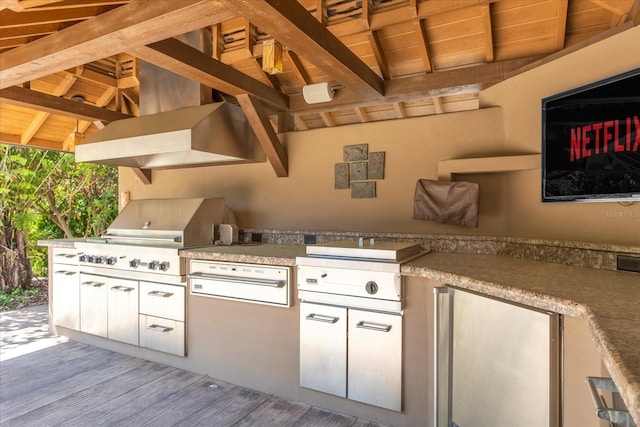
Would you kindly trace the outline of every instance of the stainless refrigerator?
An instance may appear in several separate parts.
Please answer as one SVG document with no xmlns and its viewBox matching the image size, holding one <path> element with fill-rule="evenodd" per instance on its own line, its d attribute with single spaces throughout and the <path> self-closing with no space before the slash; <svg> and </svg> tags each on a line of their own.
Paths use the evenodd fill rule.
<svg viewBox="0 0 640 427">
<path fill-rule="evenodd" d="M 435 398 L 434 425 L 438 427 L 541 427 L 545 426 L 556 427 L 560 425 L 560 315 L 514 304 L 449 287 L 435 288 Z"/>
</svg>

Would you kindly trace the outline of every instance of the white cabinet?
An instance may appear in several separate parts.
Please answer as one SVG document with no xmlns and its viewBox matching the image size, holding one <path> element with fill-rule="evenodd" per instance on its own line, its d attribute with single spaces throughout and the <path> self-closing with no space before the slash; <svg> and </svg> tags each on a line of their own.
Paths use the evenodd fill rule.
<svg viewBox="0 0 640 427">
<path fill-rule="evenodd" d="M 107 338 L 134 345 L 138 345 L 138 281 L 113 278 L 108 278 L 108 308 L 107 331 Z"/>
<path fill-rule="evenodd" d="M 300 328 L 300 385 L 305 387 L 396 411 L 401 411 L 402 383 L 402 315 L 302 302 L 300 306 L 301 313 Z"/>
<path fill-rule="evenodd" d="M 343 397 L 347 397 L 347 308 L 307 303 L 300 303 L 300 385 L 309 388 Z"/>
<path fill-rule="evenodd" d="M 53 263 L 53 270 L 51 274 L 52 282 L 52 297 L 53 323 L 60 326 L 75 330 L 80 330 L 80 306 L 79 275 L 77 265 Z"/>
<path fill-rule="evenodd" d="M 389 314 L 353 309 L 349 309 L 348 336 L 348 391 L 347 398 L 394 410 L 401 411 L 402 367 L 402 316 L 398 314 Z"/>
<path fill-rule="evenodd" d="M 186 356 L 185 335 L 185 287 L 176 285 L 161 284 L 149 282 L 140 282 L 139 346 L 182 356 Z"/>
<path fill-rule="evenodd" d="M 108 289 L 107 282 L 108 278 L 102 276 L 80 273 L 80 331 L 100 336 L 107 337 L 108 305 Z"/>
</svg>

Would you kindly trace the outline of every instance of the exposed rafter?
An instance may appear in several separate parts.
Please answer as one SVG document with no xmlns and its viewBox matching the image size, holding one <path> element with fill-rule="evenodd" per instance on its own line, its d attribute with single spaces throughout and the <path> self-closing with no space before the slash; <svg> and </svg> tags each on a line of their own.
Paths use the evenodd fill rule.
<svg viewBox="0 0 640 427">
<path fill-rule="evenodd" d="M 219 0 L 220 4 L 224 5 L 238 15 L 246 17 L 257 26 L 299 54 L 303 52 L 305 59 L 311 62 L 317 67 L 334 76 L 339 83 L 353 92 L 357 92 L 369 97 L 378 97 L 384 93 L 384 87 L 382 79 L 378 76 L 336 37 L 315 19 L 297 2 L 283 2 L 279 0 Z"/>
</svg>

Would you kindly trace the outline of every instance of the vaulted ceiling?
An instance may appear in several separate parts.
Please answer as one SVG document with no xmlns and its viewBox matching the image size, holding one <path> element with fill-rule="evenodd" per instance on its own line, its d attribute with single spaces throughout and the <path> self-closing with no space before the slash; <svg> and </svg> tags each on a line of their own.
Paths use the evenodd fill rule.
<svg viewBox="0 0 640 427">
<path fill-rule="evenodd" d="M 256 110 L 271 132 L 297 131 L 356 123 L 448 113 L 479 108 L 479 91 L 508 77 L 639 24 L 640 0 L 0 0 L 0 142 L 63 151 L 74 151 L 74 131 L 90 135 L 112 120 L 139 115 L 138 59 L 142 59 L 213 88 L 226 99 Z M 283 71 L 272 75 L 262 70 L 264 40 L 274 39 L 284 46 Z M 327 82 L 335 91 L 333 101 L 308 105 L 301 94 L 304 85 Z M 199 29 L 213 48 L 206 54 L 173 38 Z"/>
</svg>

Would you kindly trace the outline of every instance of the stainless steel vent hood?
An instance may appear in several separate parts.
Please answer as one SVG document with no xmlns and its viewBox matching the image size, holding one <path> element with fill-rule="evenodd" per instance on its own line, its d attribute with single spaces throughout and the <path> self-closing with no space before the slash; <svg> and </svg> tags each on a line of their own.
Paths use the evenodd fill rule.
<svg viewBox="0 0 640 427">
<path fill-rule="evenodd" d="M 186 108 L 113 122 L 82 144 L 75 147 L 76 162 L 89 162 L 149 169 L 178 167 L 231 162 L 264 161 L 265 157 L 240 107 L 226 102 Z"/>
<path fill-rule="evenodd" d="M 76 161 L 98 163 L 147 169 L 173 168 L 235 162 L 252 162 L 265 161 L 265 156 L 241 108 L 237 105 L 226 102 L 212 103 L 212 89 L 155 65 L 138 60 L 140 90 L 140 117 L 113 122 L 75 148 Z M 177 37 L 181 41 L 206 53 L 211 53 L 211 46 L 207 44 L 211 37 L 201 37 L 200 31 L 196 31 Z"/>
</svg>

